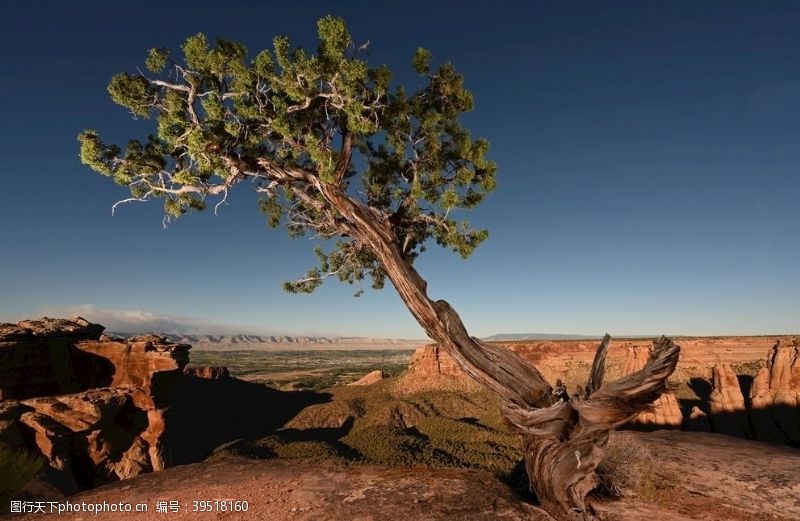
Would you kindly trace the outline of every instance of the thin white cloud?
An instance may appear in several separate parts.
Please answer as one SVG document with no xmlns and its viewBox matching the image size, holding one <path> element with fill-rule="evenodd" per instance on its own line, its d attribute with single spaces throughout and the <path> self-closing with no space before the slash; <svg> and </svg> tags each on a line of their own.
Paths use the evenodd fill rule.
<svg viewBox="0 0 800 521">
<path fill-rule="evenodd" d="M 217 335 L 232 334 L 278 334 L 274 331 L 248 326 L 240 326 L 216 323 L 206 320 L 197 318 L 155 313 L 143 310 L 127 310 L 98 308 L 90 304 L 64 306 L 42 306 L 42 315 L 56 317 L 67 317 L 80 316 L 92 322 L 102 324 L 109 332 L 137 334 L 149 332 L 183 334 L 213 334 Z"/>
</svg>

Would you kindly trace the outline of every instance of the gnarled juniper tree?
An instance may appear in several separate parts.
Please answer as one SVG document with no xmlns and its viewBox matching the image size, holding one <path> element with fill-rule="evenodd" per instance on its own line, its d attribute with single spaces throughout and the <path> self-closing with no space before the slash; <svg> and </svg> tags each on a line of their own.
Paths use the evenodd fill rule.
<svg viewBox="0 0 800 521">
<path fill-rule="evenodd" d="M 429 51 L 420 48 L 412 58 L 421 86 L 413 91 L 392 85 L 392 75 L 386 66 L 371 67 L 339 18 L 327 17 L 318 22 L 319 44 L 316 55 L 292 46 L 286 37 L 275 37 L 272 52 L 265 50 L 251 57 L 243 45 L 220 38 L 213 46 L 202 33 L 186 39 L 179 59 L 163 48 L 151 49 L 145 63 L 148 71 L 114 75 L 107 89 L 113 100 L 138 117 L 155 119 L 157 132 L 143 140 L 130 140 L 124 148 L 104 143 L 96 132 L 88 130 L 79 135 L 82 162 L 131 190 L 131 197 L 121 202 L 163 199 L 166 220 L 225 201 L 229 191 L 238 185 L 254 189 L 271 226 L 286 225 L 291 236 L 310 234 L 327 240 L 328 248 L 315 250 L 320 264 L 297 281 L 286 283 L 287 291 L 311 292 L 331 275 L 348 282 L 370 278 L 377 289 L 388 278 L 420 325 L 470 376 L 500 395 L 505 419 L 523 434 L 530 485 L 546 509 L 559 516 L 588 519 L 594 516 L 584 497 L 596 485 L 595 472 L 610 430 L 646 408 L 660 394 L 677 361 L 679 348 L 667 340 L 655 344 L 649 364 L 640 372 L 603 386 L 606 338 L 598 350 L 589 383 L 574 397 L 550 386 L 540 372 L 511 351 L 470 337 L 456 312 L 444 300 L 434 301 L 427 296 L 426 284 L 412 264 L 431 239 L 467 258 L 488 234 L 454 218 L 460 209 L 476 207 L 495 186 L 496 165 L 486 158 L 488 141 L 473 138 L 458 117 L 473 108 L 473 99 L 453 65 L 445 63 L 433 68 Z"/>
</svg>

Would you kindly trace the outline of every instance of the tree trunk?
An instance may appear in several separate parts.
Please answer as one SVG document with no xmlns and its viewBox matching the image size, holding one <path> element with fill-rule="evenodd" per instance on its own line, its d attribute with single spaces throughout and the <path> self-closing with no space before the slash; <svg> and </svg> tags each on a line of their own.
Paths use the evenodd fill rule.
<svg viewBox="0 0 800 521">
<path fill-rule="evenodd" d="M 525 465 L 531 488 L 547 511 L 567 519 L 586 520 L 595 519 L 593 508 L 585 503 L 585 497 L 598 483 L 595 470 L 603 458 L 603 452 L 611 430 L 628 421 L 640 412 L 647 410 L 666 387 L 666 380 L 674 370 L 679 357 L 680 348 L 669 339 L 663 337 L 653 345 L 648 363 L 642 370 L 610 383 L 603 384 L 605 355 L 611 338 L 607 334 L 598 348 L 588 384 L 571 399 L 563 394 L 560 401 L 547 408 L 527 408 L 508 402 L 503 405 L 503 415 L 507 422 L 523 433 L 525 456 Z"/>
<path fill-rule="evenodd" d="M 601 460 L 610 431 L 646 409 L 666 389 L 666 381 L 677 364 L 680 348 L 664 337 L 654 345 L 649 362 L 642 370 L 603 386 L 606 353 L 610 339 L 607 335 L 597 350 L 589 381 L 572 400 L 559 384 L 554 390 L 539 371 L 510 350 L 470 337 L 459 316 L 445 300 L 433 301 L 428 297 L 424 280 L 402 254 L 391 226 L 369 208 L 350 197 L 337 186 L 322 184 L 319 189 L 344 218 L 344 232 L 367 246 L 378 259 L 402 299 L 427 334 L 442 347 L 469 376 L 499 394 L 503 400 L 502 414 L 505 420 L 523 435 L 525 465 L 531 489 L 546 510 L 558 518 L 586 520 L 595 519 L 594 511 L 585 501 L 586 496 L 597 484 L 595 469 Z"/>
</svg>

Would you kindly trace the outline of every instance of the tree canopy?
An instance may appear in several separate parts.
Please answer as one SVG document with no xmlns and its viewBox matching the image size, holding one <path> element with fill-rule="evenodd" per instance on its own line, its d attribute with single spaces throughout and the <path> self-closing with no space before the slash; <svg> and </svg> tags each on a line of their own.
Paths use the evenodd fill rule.
<svg viewBox="0 0 800 521">
<path fill-rule="evenodd" d="M 165 48 L 151 48 L 145 62 L 147 72 L 119 73 L 112 78 L 107 90 L 115 102 L 129 110 L 134 117 L 155 119 L 157 132 L 142 139 L 132 139 L 123 147 L 105 143 L 96 131 L 86 130 L 79 135 L 81 162 L 129 189 L 132 196 L 119 202 L 163 199 L 166 220 L 225 202 L 230 189 L 244 181 L 258 193 L 259 203 L 271 227 L 285 224 L 291 237 L 310 235 L 331 240 L 315 250 L 320 263 L 303 278 L 285 284 L 286 291 L 311 292 L 329 275 L 351 283 L 370 277 L 375 288 L 383 287 L 387 273 L 373 251 L 360 241 L 338 207 L 324 193 L 332 188 L 367 207 L 377 220 L 390 225 L 395 243 L 406 260 L 412 263 L 431 239 L 467 258 L 489 233 L 475 228 L 454 218 L 459 209 L 474 208 L 495 186 L 496 165 L 486 158 L 488 141 L 473 138 L 458 117 L 473 108 L 473 98 L 451 62 L 433 68 L 431 52 L 419 47 L 411 60 L 421 86 L 411 90 L 393 84 L 391 71 L 384 65 L 370 66 L 365 59 L 367 45 L 356 45 L 341 19 L 329 16 L 317 21 L 319 44 L 315 55 L 293 45 L 286 36 L 275 37 L 272 48 L 251 56 L 242 44 L 219 38 L 213 46 L 203 33 L 187 38 L 178 57 Z"/>
</svg>

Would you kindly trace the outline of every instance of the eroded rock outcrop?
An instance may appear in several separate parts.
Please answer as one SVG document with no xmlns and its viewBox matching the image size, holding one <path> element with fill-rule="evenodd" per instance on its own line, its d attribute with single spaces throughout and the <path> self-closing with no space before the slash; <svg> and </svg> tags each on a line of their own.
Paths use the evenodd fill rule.
<svg viewBox="0 0 800 521">
<path fill-rule="evenodd" d="M 93 355 L 106 360 L 113 365 L 113 374 L 109 387 L 141 386 L 146 387 L 151 386 L 153 378 L 160 373 L 172 371 L 182 371 L 189 361 L 189 345 L 167 342 L 166 337 L 154 335 L 133 336 L 127 339 L 103 339 L 95 341 L 91 340 L 76 342 L 75 347 L 85 353 Z"/>
<path fill-rule="evenodd" d="M 653 428 L 680 428 L 683 423 L 683 419 L 680 407 L 674 393 L 666 391 L 652 404 L 652 411 L 640 413 L 631 423 L 638 427 L 646 429 Z M 625 360 L 622 369 L 623 376 L 633 373 L 642 369 L 648 361 L 650 354 L 650 350 L 636 345 L 628 347 Z"/>
<path fill-rule="evenodd" d="M 447 376 L 459 378 L 466 378 L 465 374 L 457 365 L 447 352 L 442 349 L 437 345 L 427 345 L 417 349 L 412 356 L 409 366 L 409 370 L 421 377 L 428 377 Z"/>
<path fill-rule="evenodd" d="M 354 386 L 366 386 L 371 385 L 380 381 L 385 377 L 384 373 L 380 370 L 376 370 L 366 374 L 359 379 L 347 385 Z"/>
<path fill-rule="evenodd" d="M 184 375 L 192 377 L 214 380 L 229 378 L 230 374 L 227 367 L 223 366 L 214 366 L 204 365 L 202 366 L 185 367 L 183 371 Z"/>
<path fill-rule="evenodd" d="M 717 363 L 712 370 L 712 390 L 709 401 L 710 421 L 714 431 L 721 433 L 747 438 L 751 437 L 751 430 L 747 419 L 746 404 L 737 375 L 728 363 Z"/>
<path fill-rule="evenodd" d="M 149 471 L 162 469 L 170 463 L 169 451 L 164 445 L 165 415 L 171 383 L 181 376 L 188 359 L 189 345 L 169 343 L 164 337 L 151 335 L 119 339 L 102 336 L 103 327 L 78 317 L 69 320 L 44 318 L 39 320 L 0 325 L 0 441 L 14 447 L 24 448 L 41 454 L 47 461 L 46 480 L 62 493 L 66 494 Z"/>
<path fill-rule="evenodd" d="M 785 336 L 765 338 L 688 339 L 687 344 L 698 349 L 721 346 L 701 356 L 702 374 L 693 366 L 683 376 L 697 395 L 697 401 L 679 401 L 674 393 L 666 392 L 653 405 L 653 411 L 638 415 L 633 425 L 644 430 L 659 428 L 684 428 L 694 431 L 711 431 L 734 436 L 778 443 L 800 444 L 800 340 Z M 416 350 L 406 373 L 397 388 L 411 392 L 432 388 L 467 386 L 472 383 L 445 352 L 432 344 Z M 570 360 L 574 357 L 573 348 L 580 356 L 589 351 L 576 343 L 534 342 L 530 344 L 514 344 L 509 346 L 543 371 L 547 370 L 554 380 L 568 372 Z M 609 358 L 622 376 L 639 370 L 648 362 L 649 350 L 644 341 L 623 341 L 618 347 L 618 354 Z M 746 374 L 754 359 L 754 350 L 763 348 L 769 342 L 773 344 L 767 357 L 767 364 L 753 377 Z M 742 375 L 735 371 L 736 364 L 742 364 Z M 551 363 L 556 356 L 565 359 L 557 364 Z M 734 364 L 718 362 L 724 356 Z M 713 364 L 709 358 L 713 355 L 718 361 Z M 697 388 L 692 387 L 692 381 L 700 382 Z M 697 362 L 693 359 L 686 364 Z"/>
<path fill-rule="evenodd" d="M 169 343 L 164 336 L 149 335 L 118 339 L 102 336 L 103 326 L 91 323 L 79 317 L 68 320 L 46 318 L 0 325 L 0 399 L 19 399 L 75 393 L 101 387 L 150 386 L 155 374 L 182 369 L 188 362 L 188 344 Z"/>
<path fill-rule="evenodd" d="M 30 341 L 39 339 L 70 338 L 74 340 L 99 339 L 105 328 L 98 324 L 94 324 L 80 317 L 75 317 L 71 319 L 64 319 L 44 317 L 38 320 L 23 320 L 15 324 L 9 323 L 0 324 L 0 341 L 6 342 L 23 341 Z"/>
<path fill-rule="evenodd" d="M 752 410 L 751 414 L 757 438 L 781 443 L 792 442 L 800 442 L 800 347 L 783 345 L 779 341 L 771 349 L 767 358 L 767 367 L 760 369 L 753 381 L 749 394 Z"/>
<path fill-rule="evenodd" d="M 113 369 L 108 361 L 80 352 L 75 346 L 76 341 L 99 339 L 103 328 L 78 317 L 69 320 L 45 318 L 38 320 L 28 320 L 13 324 L 0 324 L 0 399 L 24 398 L 76 392 L 109 384 Z"/>
<path fill-rule="evenodd" d="M 689 414 L 686 424 L 686 429 L 690 431 L 701 432 L 707 432 L 711 430 L 710 422 L 707 413 L 705 412 L 697 406 L 693 406 Z"/>
<path fill-rule="evenodd" d="M 713 386 L 710 399 L 710 419 L 713 429 L 718 432 L 765 441 L 780 443 L 800 443 L 800 354 L 797 346 L 782 345 L 779 340 L 771 349 L 767 357 L 766 367 L 761 368 L 750 383 L 747 376 L 738 376 L 728 364 L 724 363 L 717 364 L 713 369 Z M 740 379 L 750 388 L 745 400 Z"/>
<path fill-rule="evenodd" d="M 413 354 L 407 370 L 400 377 L 398 384 L 394 387 L 399 394 L 411 394 L 425 390 L 439 390 L 444 389 L 458 391 L 471 392 L 482 388 L 464 373 L 448 353 L 437 345 L 433 344 L 417 348 Z"/>
</svg>

